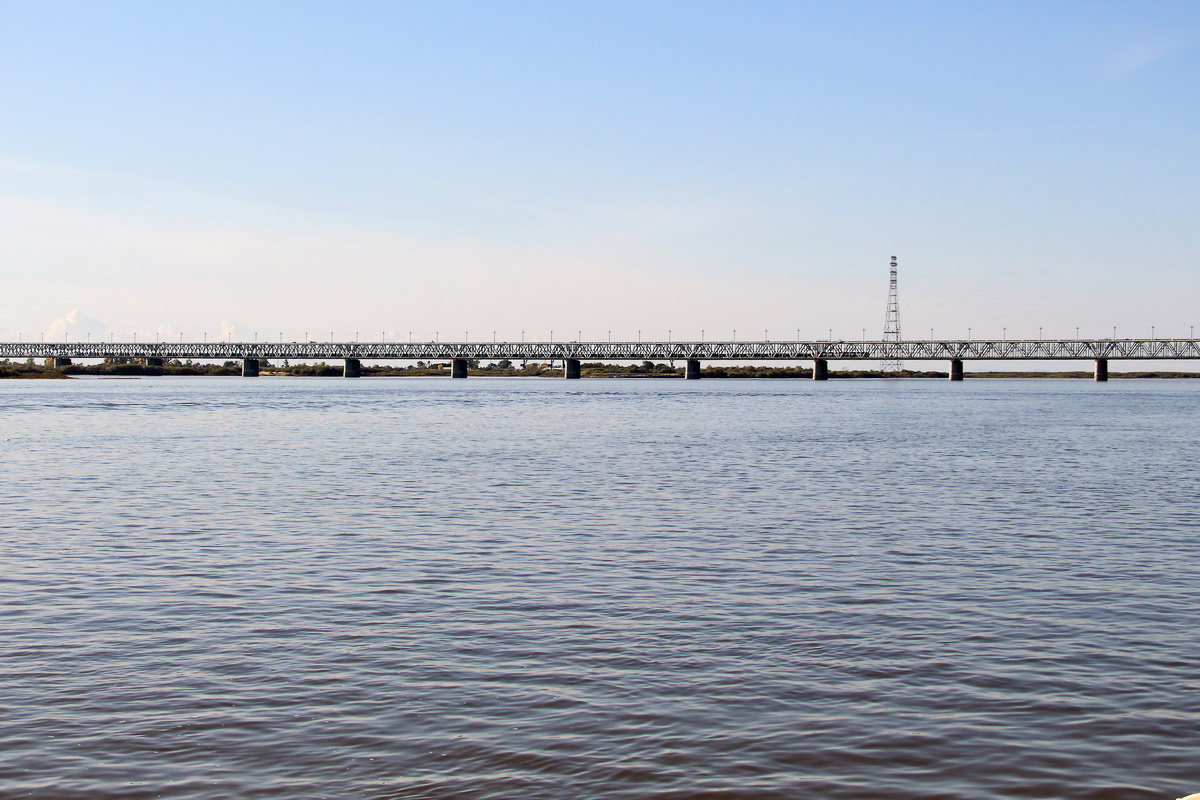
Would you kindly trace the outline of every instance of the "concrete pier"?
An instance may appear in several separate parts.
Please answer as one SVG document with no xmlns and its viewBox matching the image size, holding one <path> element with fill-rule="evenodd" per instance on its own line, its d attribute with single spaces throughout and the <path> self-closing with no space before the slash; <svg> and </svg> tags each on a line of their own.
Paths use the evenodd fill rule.
<svg viewBox="0 0 1200 800">
<path fill-rule="evenodd" d="M 51 359 L 53 368 L 61 368 L 72 365 L 72 361 L 70 358 L 62 357 L 56 357 Z"/>
<path fill-rule="evenodd" d="M 813 380 L 828 380 L 828 361 L 825 359 L 815 359 L 813 364 L 812 377 Z"/>
<path fill-rule="evenodd" d="M 950 363 L 949 378 L 950 381 L 961 381 L 964 379 L 963 366 L 963 361 L 960 359 L 952 359 Z"/>
<path fill-rule="evenodd" d="M 257 359 L 244 358 L 242 361 L 242 377 L 259 377 L 259 360 Z"/>
<path fill-rule="evenodd" d="M 699 359 L 688 359 L 686 362 L 684 378 L 690 380 L 701 379 L 701 365 Z"/>
<path fill-rule="evenodd" d="M 451 378 L 458 379 L 464 379 L 468 377 L 468 361 L 465 359 L 452 359 L 451 370 Z"/>
<path fill-rule="evenodd" d="M 564 360 L 564 377 L 567 379 L 580 379 L 581 377 L 580 361 L 577 359 L 572 359 L 568 358 Z"/>
<path fill-rule="evenodd" d="M 1095 359 L 1095 365 L 1094 380 L 1098 382 L 1103 382 L 1108 380 L 1108 359 Z"/>
<path fill-rule="evenodd" d="M 145 366 L 149 368 L 156 368 L 161 369 L 164 365 L 164 359 L 162 358 L 149 357 L 145 359 Z"/>
<path fill-rule="evenodd" d="M 361 363 L 359 359 L 349 358 L 344 359 L 344 366 L 343 377 L 348 378 L 357 378 L 361 377 Z"/>
</svg>

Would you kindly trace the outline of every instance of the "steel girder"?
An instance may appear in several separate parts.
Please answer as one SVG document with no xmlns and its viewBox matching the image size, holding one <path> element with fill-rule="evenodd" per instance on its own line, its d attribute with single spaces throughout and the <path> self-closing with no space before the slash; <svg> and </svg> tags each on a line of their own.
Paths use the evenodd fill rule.
<svg viewBox="0 0 1200 800">
<path fill-rule="evenodd" d="M 444 360 L 459 359 L 549 361 L 568 359 L 607 361 L 657 361 L 695 359 L 709 361 L 830 360 L 1065 360 L 1118 359 L 1141 360 L 1200 359 L 1200 339 L 1133 339 L 971 340 L 847 341 L 581 342 L 341 343 L 256 343 L 234 342 L 200 343 L 0 343 L 0 359 L 75 358 L 85 359 L 138 358 L 221 360 L 254 359 L 330 360 L 352 358 L 362 360 Z"/>
</svg>

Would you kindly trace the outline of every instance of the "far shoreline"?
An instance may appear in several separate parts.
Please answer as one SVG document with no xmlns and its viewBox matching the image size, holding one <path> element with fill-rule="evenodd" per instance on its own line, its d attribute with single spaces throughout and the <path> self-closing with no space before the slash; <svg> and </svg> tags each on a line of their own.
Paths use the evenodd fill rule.
<svg viewBox="0 0 1200 800">
<path fill-rule="evenodd" d="M 161 367 L 132 363 L 112 363 L 58 367 L 0 362 L 0 379 L 135 379 L 145 377 L 241 377 L 240 369 L 234 363 L 214 364 L 172 363 Z M 582 365 L 581 379 L 684 379 L 684 370 L 670 365 L 644 362 L 640 365 L 624 366 L 595 363 Z M 718 380 L 741 379 L 812 380 L 811 367 L 727 366 L 704 367 L 700 378 Z M 536 378 L 563 379 L 563 368 L 537 363 L 520 368 L 491 365 L 471 367 L 469 374 L 473 377 Z M 831 370 L 827 373 L 830 380 L 874 379 L 879 380 L 948 380 L 948 372 L 905 370 L 896 373 L 877 370 Z M 1062 379 L 1093 380 L 1094 373 L 1082 370 L 1055 371 L 998 370 L 963 373 L 967 379 Z M 344 377 L 341 365 L 317 364 L 285 365 L 263 368 L 258 377 L 269 378 Z M 397 367 L 361 366 L 361 377 L 448 378 L 450 370 L 437 365 Z M 1148 379 L 1197 379 L 1200 373 L 1157 370 L 1109 371 L 1108 378 L 1115 380 Z"/>
</svg>

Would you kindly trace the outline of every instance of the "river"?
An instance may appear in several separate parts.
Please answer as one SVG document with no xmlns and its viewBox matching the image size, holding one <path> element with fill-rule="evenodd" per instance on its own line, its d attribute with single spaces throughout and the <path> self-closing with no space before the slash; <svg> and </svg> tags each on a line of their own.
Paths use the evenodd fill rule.
<svg viewBox="0 0 1200 800">
<path fill-rule="evenodd" d="M 795 798 L 1163 800 L 1200 790 L 1200 381 L 934 380 L 556 380 L 470 379 L 169 378 L 0 382 L 0 796 L 52 800 L 111 798 Z"/>
</svg>

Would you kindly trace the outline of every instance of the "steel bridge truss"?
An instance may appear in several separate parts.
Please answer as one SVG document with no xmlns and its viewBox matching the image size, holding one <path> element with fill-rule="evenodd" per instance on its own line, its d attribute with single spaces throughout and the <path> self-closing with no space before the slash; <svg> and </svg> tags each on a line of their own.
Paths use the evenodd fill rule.
<svg viewBox="0 0 1200 800">
<path fill-rule="evenodd" d="M 362 360 L 512 360 L 545 362 L 568 359 L 583 361 L 662 361 L 690 359 L 708 361 L 827 360 L 1068 360 L 1113 359 L 1146 360 L 1200 359 L 1200 339 L 1126 339 L 970 340 L 851 341 L 833 340 L 798 341 L 628 342 L 530 342 L 304 343 L 257 343 L 235 342 L 191 343 L 27 343 L 0 343 L 0 359 L 49 358 L 94 359 L 299 360 L 357 359 Z"/>
</svg>

